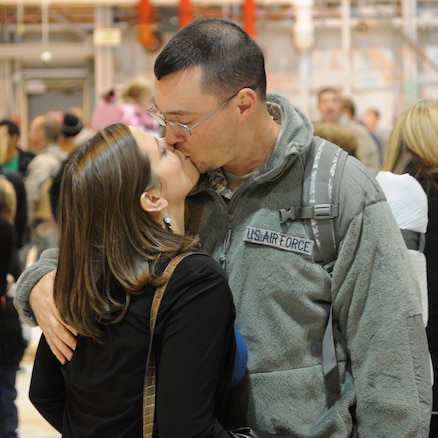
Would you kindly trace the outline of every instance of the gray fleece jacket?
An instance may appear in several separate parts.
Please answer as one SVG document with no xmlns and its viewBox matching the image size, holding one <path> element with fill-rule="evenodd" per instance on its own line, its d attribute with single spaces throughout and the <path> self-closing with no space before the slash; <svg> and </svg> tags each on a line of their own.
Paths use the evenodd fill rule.
<svg viewBox="0 0 438 438">
<path fill-rule="evenodd" d="M 230 410 L 234 425 L 247 424 L 280 437 L 320 438 L 374 437 L 427 437 L 431 407 L 430 369 L 427 344 L 416 291 L 418 287 L 404 242 L 380 187 L 363 165 L 351 157 L 347 161 L 343 175 L 340 197 L 340 218 L 335 227 L 342 237 L 338 258 L 331 276 L 314 259 L 319 257 L 317 244 L 309 254 L 314 239 L 307 221 L 296 221 L 281 225 L 279 210 L 302 205 L 303 172 L 308 151 L 317 144 L 310 121 L 284 97 L 270 94 L 268 106 L 273 117 L 281 120 L 281 132 L 266 168 L 256 177 L 243 185 L 231 195 L 221 170 L 202 178 L 198 190 L 189 199 L 187 230 L 200 233 L 204 249 L 215 257 L 227 271 L 237 310 L 237 324 L 248 346 L 248 372 Z M 322 367 L 322 342 L 329 315 L 330 303 L 333 304 L 334 330 L 341 388 L 334 401 L 326 390 Z"/>
<path fill-rule="evenodd" d="M 337 261 L 331 275 L 317 262 L 318 250 L 308 223 L 299 220 L 281 225 L 279 210 L 301 205 L 303 172 L 308 152 L 316 143 L 310 121 L 284 97 L 270 94 L 267 104 L 273 117 L 281 122 L 282 128 L 273 153 L 265 169 L 233 193 L 227 188 L 225 176 L 220 170 L 205 175 L 188 201 L 187 230 L 200 234 L 204 249 L 212 254 L 227 271 L 237 310 L 237 324 L 248 346 L 248 373 L 230 405 L 230 426 L 248 425 L 278 437 L 325 438 L 371 437 L 376 438 L 427 437 L 431 410 L 431 385 L 427 343 L 416 291 L 418 287 L 406 248 L 392 214 L 376 181 L 358 161 L 348 158 L 344 172 L 340 200 L 340 215 L 335 228 L 342 238 Z M 335 396 L 327 391 L 322 369 L 322 342 L 332 303 L 335 341 L 341 390 Z M 23 316 L 32 317 L 26 301 L 33 284 L 56 265 L 56 252 L 51 252 L 19 278 L 16 303 Z"/>
</svg>

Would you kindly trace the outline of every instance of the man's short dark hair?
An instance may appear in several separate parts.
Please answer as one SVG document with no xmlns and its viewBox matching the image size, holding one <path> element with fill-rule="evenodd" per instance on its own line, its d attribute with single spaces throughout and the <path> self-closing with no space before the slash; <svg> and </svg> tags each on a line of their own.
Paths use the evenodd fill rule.
<svg viewBox="0 0 438 438">
<path fill-rule="evenodd" d="M 327 86 L 320 88 L 317 92 L 317 97 L 318 101 L 320 100 L 322 95 L 326 93 L 332 93 L 338 95 L 340 98 L 340 90 L 334 87 L 328 86 Z"/>
<path fill-rule="evenodd" d="M 348 110 L 353 118 L 356 116 L 356 108 L 354 103 L 352 99 L 347 97 L 343 97 L 342 100 L 342 106 L 343 110 Z"/>
<path fill-rule="evenodd" d="M 200 19 L 192 22 L 176 33 L 167 44 L 157 58 L 155 63 L 154 72 L 158 80 L 170 74 L 183 70 L 200 66 L 202 71 L 202 89 L 212 92 L 225 99 L 231 93 L 245 87 L 254 87 L 259 96 L 265 99 L 266 95 L 266 77 L 264 57 L 260 48 L 254 40 L 243 30 L 237 25 L 229 21 L 221 19 Z"/>
<path fill-rule="evenodd" d="M 40 126 L 44 133 L 44 135 L 48 142 L 52 143 L 57 141 L 60 135 L 61 129 L 60 125 L 59 124 L 56 120 L 51 118 L 47 116 L 45 116 L 44 120 Z"/>
<path fill-rule="evenodd" d="M 13 120 L 7 119 L 4 119 L 0 120 L 0 126 L 7 126 L 8 128 L 8 134 L 11 136 L 15 135 L 20 136 L 20 130 L 17 124 L 12 121 Z"/>
</svg>

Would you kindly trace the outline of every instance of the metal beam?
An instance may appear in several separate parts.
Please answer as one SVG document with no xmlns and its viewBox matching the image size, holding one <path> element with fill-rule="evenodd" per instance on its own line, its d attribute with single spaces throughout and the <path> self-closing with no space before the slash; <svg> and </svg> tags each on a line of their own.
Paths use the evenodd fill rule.
<svg viewBox="0 0 438 438">
<path fill-rule="evenodd" d="M 67 29 L 71 32 L 75 34 L 80 38 L 85 41 L 86 41 L 92 37 L 91 35 L 77 26 L 73 23 L 66 17 L 62 14 L 55 11 L 55 10 L 51 9 L 49 12 L 52 17 L 59 23 L 61 23 L 65 26 L 63 26 L 64 30 Z"/>
<path fill-rule="evenodd" d="M 0 59 L 26 59 L 31 60 L 36 59 L 40 59 L 42 52 L 51 52 L 53 61 L 92 58 L 94 57 L 95 49 L 92 43 L 87 44 L 81 43 L 50 43 L 43 45 L 40 43 L 17 43 L 15 44 L 0 44 Z"/>
<path fill-rule="evenodd" d="M 35 79 L 37 79 L 45 81 L 49 80 L 60 81 L 65 81 L 70 82 L 81 79 L 82 80 L 88 78 L 90 75 L 90 70 L 86 68 L 69 68 L 61 69 L 28 68 L 19 70 L 18 73 L 21 80 L 25 81 Z"/>
<path fill-rule="evenodd" d="M 50 6 L 65 5 L 97 6 L 120 6 L 121 4 L 120 0 L 92 0 L 94 1 L 86 0 L 47 0 L 47 4 Z M 4 6 L 8 5 L 39 6 L 42 4 L 41 0 L 2 0 L 1 4 Z M 134 6 L 138 4 L 138 1 L 134 0 L 123 0 L 123 6 Z M 177 1 L 175 0 L 175 4 Z"/>
</svg>

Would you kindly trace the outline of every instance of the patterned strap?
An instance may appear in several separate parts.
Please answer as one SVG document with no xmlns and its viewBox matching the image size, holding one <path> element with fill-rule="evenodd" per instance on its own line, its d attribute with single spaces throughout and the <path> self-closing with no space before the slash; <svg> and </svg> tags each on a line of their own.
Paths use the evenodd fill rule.
<svg viewBox="0 0 438 438">
<path fill-rule="evenodd" d="M 150 339 L 144 384 L 143 405 L 143 424 L 144 438 L 152 438 L 155 412 L 155 363 L 152 346 L 153 342 L 153 337 L 156 319 L 161 301 L 165 291 L 168 281 L 156 289 L 151 309 L 150 322 Z M 191 253 L 183 253 L 185 254 L 180 254 L 170 261 L 164 272 L 168 279 L 169 279 L 178 263 Z"/>
</svg>

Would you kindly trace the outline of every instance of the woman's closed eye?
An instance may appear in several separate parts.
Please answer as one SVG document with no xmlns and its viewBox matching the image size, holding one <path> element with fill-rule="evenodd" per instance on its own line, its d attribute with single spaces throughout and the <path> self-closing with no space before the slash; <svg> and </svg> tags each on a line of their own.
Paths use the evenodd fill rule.
<svg viewBox="0 0 438 438">
<path fill-rule="evenodd" d="M 155 139 L 160 151 L 160 156 L 164 156 L 171 152 L 166 141 L 164 139 L 160 138 L 161 139 L 156 138 Z"/>
</svg>

